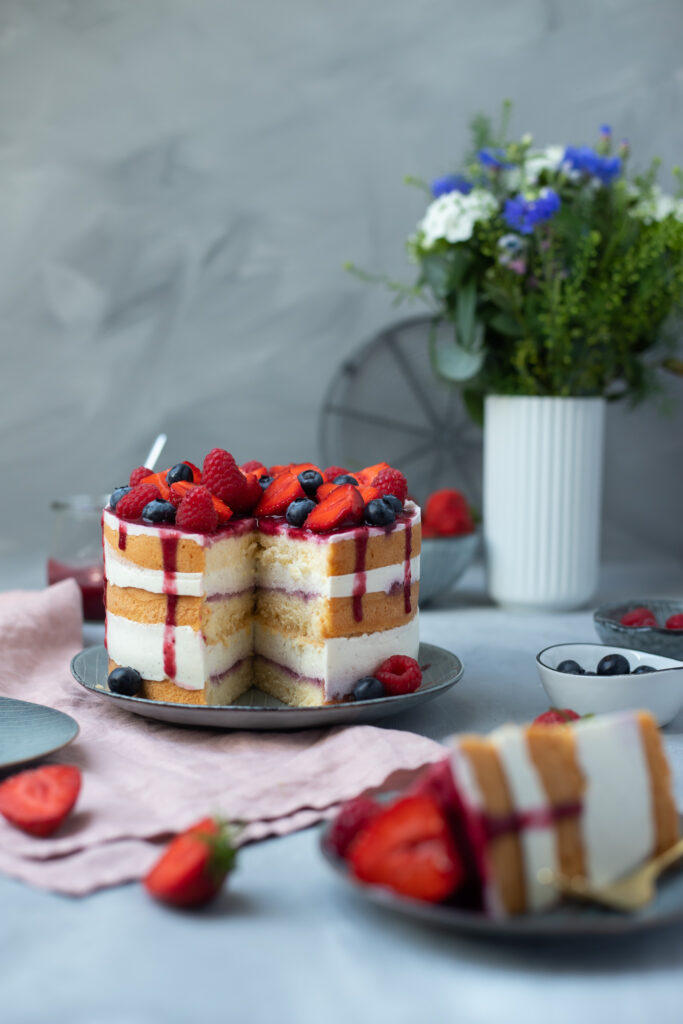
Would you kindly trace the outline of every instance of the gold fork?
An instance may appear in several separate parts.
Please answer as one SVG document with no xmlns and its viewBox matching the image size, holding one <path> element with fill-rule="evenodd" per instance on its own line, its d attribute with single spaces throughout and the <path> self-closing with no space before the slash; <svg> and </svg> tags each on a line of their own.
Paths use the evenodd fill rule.
<svg viewBox="0 0 683 1024">
<path fill-rule="evenodd" d="M 546 868 L 539 870 L 538 879 L 541 884 L 552 885 L 565 897 L 597 903 L 615 910 L 630 911 L 643 907 L 653 900 L 656 892 L 655 881 L 660 874 L 683 856 L 683 837 L 677 843 L 658 856 L 651 859 L 631 874 L 613 883 L 603 886 L 594 886 L 581 877 L 570 877 Z"/>
</svg>

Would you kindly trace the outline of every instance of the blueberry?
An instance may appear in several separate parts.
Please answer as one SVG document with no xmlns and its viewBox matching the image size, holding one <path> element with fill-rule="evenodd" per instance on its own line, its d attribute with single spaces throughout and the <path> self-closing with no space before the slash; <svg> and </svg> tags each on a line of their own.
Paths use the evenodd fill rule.
<svg viewBox="0 0 683 1024">
<path fill-rule="evenodd" d="M 166 477 L 166 481 L 169 485 L 181 481 L 193 482 L 194 478 L 192 469 L 185 463 L 178 463 L 171 468 L 167 473 Z"/>
<path fill-rule="evenodd" d="M 317 490 L 324 482 L 321 474 L 315 470 L 307 470 L 298 474 L 298 479 L 305 493 L 309 496 L 314 496 Z"/>
<path fill-rule="evenodd" d="M 264 490 L 269 486 L 273 479 L 271 476 L 264 475 L 259 478 L 259 483 L 262 489 Z"/>
<path fill-rule="evenodd" d="M 142 679 L 140 673 L 129 665 L 125 667 L 117 667 L 108 675 L 108 685 L 111 692 L 128 696 L 136 696 L 142 687 Z"/>
<path fill-rule="evenodd" d="M 342 474 L 334 478 L 333 482 L 336 484 L 352 484 L 358 486 L 358 480 L 354 477 L 348 474 Z"/>
<path fill-rule="evenodd" d="M 142 515 L 142 519 L 147 522 L 154 523 L 171 523 L 175 522 L 176 512 L 175 506 L 169 502 L 157 499 L 151 501 L 143 508 Z"/>
<path fill-rule="evenodd" d="M 397 517 L 403 513 L 403 504 L 395 495 L 389 494 L 382 495 L 382 500 L 390 504 L 394 510 Z"/>
<path fill-rule="evenodd" d="M 115 510 L 118 501 L 127 493 L 131 490 L 131 486 L 126 485 L 115 488 L 110 497 L 109 504 L 112 510 Z"/>
<path fill-rule="evenodd" d="M 585 674 L 583 669 L 574 659 L 567 659 L 558 664 L 557 671 L 569 674 Z"/>
<path fill-rule="evenodd" d="M 614 653 L 604 656 L 599 662 L 597 666 L 597 675 L 624 675 L 630 673 L 630 666 L 628 660 L 622 655 Z"/>
<path fill-rule="evenodd" d="M 365 507 L 365 522 L 371 525 L 382 526 L 390 525 L 395 522 L 396 516 L 395 510 L 384 498 L 371 500 Z"/>
<path fill-rule="evenodd" d="M 633 670 L 633 674 L 642 674 L 654 672 L 657 670 L 653 667 L 646 664 L 642 664 Z"/>
<path fill-rule="evenodd" d="M 292 501 L 288 507 L 286 513 L 287 522 L 291 525 L 297 527 L 302 527 L 309 514 L 316 506 L 315 502 L 308 498 L 297 498 Z"/>
<path fill-rule="evenodd" d="M 353 690 L 353 695 L 355 700 L 366 700 L 377 699 L 386 696 L 386 691 L 384 685 L 376 677 L 368 676 L 360 679 L 356 683 Z"/>
</svg>

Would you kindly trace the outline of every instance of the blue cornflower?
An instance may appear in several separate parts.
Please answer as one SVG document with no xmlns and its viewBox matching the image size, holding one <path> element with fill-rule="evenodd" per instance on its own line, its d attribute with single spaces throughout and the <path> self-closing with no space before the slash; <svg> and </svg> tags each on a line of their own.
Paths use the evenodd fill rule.
<svg viewBox="0 0 683 1024">
<path fill-rule="evenodd" d="M 600 127 L 600 134 L 605 137 L 611 137 L 612 131 L 612 127 L 608 124 L 602 124 Z"/>
<path fill-rule="evenodd" d="M 621 159 L 617 156 L 612 157 L 599 155 L 595 150 L 588 146 L 574 147 L 569 146 L 565 151 L 564 161 L 573 169 L 597 178 L 604 184 L 609 184 L 618 176 L 621 170 Z"/>
<path fill-rule="evenodd" d="M 513 166 L 512 164 L 506 163 L 503 159 L 505 152 L 501 148 L 489 149 L 483 149 L 478 152 L 478 159 L 484 166 L 495 170 L 499 170 Z"/>
<path fill-rule="evenodd" d="M 457 191 L 465 195 L 469 194 L 473 187 L 472 183 L 460 175 L 454 175 L 450 174 L 433 180 L 431 184 L 431 190 L 432 194 L 435 198 Z"/>
<path fill-rule="evenodd" d="M 552 189 L 545 189 L 541 195 L 535 200 L 528 200 L 521 194 L 507 200 L 504 207 L 503 216 L 508 226 L 518 231 L 522 234 L 531 234 L 535 225 L 551 219 L 560 208 L 561 204 L 559 195 Z"/>
</svg>

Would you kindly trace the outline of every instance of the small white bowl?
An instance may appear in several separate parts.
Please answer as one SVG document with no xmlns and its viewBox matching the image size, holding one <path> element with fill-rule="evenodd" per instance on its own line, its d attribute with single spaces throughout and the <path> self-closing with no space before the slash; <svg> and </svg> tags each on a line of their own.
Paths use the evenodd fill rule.
<svg viewBox="0 0 683 1024">
<path fill-rule="evenodd" d="M 606 645 L 583 643 L 567 643 L 544 648 L 537 656 L 536 660 L 541 682 L 553 706 L 572 709 L 580 715 L 597 714 L 621 710 L 649 709 L 661 726 L 673 720 L 683 706 L 683 663 L 664 656 Z M 633 675 L 576 675 L 557 671 L 557 666 L 564 660 L 573 659 L 587 672 L 595 672 L 599 661 L 608 653 L 619 653 L 626 658 L 632 671 L 641 664 L 651 665 L 656 672 Z"/>
</svg>

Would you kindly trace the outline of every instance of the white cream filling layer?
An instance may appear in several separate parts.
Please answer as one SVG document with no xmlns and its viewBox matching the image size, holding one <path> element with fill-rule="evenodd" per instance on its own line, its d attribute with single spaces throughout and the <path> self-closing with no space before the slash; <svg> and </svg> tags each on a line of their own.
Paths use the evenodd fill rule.
<svg viewBox="0 0 683 1024">
<path fill-rule="evenodd" d="M 254 651 L 304 678 L 324 680 L 326 699 L 338 699 L 350 692 L 358 679 L 375 671 L 382 661 L 395 654 L 417 658 L 419 646 L 419 623 L 417 613 L 408 624 L 389 630 L 353 637 L 337 637 L 315 643 L 290 637 L 270 629 L 257 621 L 254 627 Z"/>
<path fill-rule="evenodd" d="M 633 869 L 651 854 L 655 846 L 655 828 L 649 769 L 637 716 L 628 713 L 607 715 L 573 725 L 578 763 L 587 781 L 581 820 L 588 880 L 596 885 L 607 884 Z"/>
<path fill-rule="evenodd" d="M 188 626 L 173 626 L 174 648 L 176 671 L 173 681 L 186 689 L 201 690 L 208 679 L 212 676 L 223 674 L 238 661 L 251 655 L 253 638 L 251 623 L 242 630 L 231 635 L 221 644 L 206 644 L 201 633 Z M 164 666 L 164 641 L 167 627 L 162 623 L 141 623 L 108 613 L 106 621 L 107 637 L 107 647 L 109 655 L 117 664 L 134 666 L 145 679 L 162 680 L 168 678 Z"/>
<path fill-rule="evenodd" d="M 337 598 L 347 598 L 353 596 L 357 577 L 355 573 L 337 576 L 329 576 L 324 572 L 307 571 L 295 565 L 275 562 L 268 565 L 261 565 L 257 573 L 257 586 L 268 589 L 284 590 L 289 593 L 301 592 L 330 599 Z M 397 586 L 403 587 L 404 580 L 405 562 L 401 562 L 366 571 L 365 576 L 365 593 L 388 593 Z M 420 559 L 419 555 L 410 560 L 411 574 L 411 583 L 420 579 Z"/>
<path fill-rule="evenodd" d="M 177 572 L 167 575 L 161 570 L 155 570 L 140 566 L 121 556 L 106 540 L 104 546 L 104 556 L 105 576 L 109 582 L 121 588 L 132 587 L 158 594 L 170 593 L 182 596 L 204 596 L 239 593 L 252 587 L 254 578 L 253 562 L 249 559 L 237 559 L 232 563 L 211 571 L 193 573 Z"/>
<path fill-rule="evenodd" d="M 514 725 L 508 725 L 495 730 L 490 737 L 502 764 L 510 789 L 515 811 L 547 813 L 547 820 L 531 823 L 519 831 L 519 839 L 522 847 L 527 907 L 532 910 L 541 910 L 557 902 L 553 887 L 539 883 L 539 870 L 547 868 L 554 872 L 558 869 L 558 859 L 555 827 L 546 793 L 529 751 L 525 731 Z"/>
</svg>

